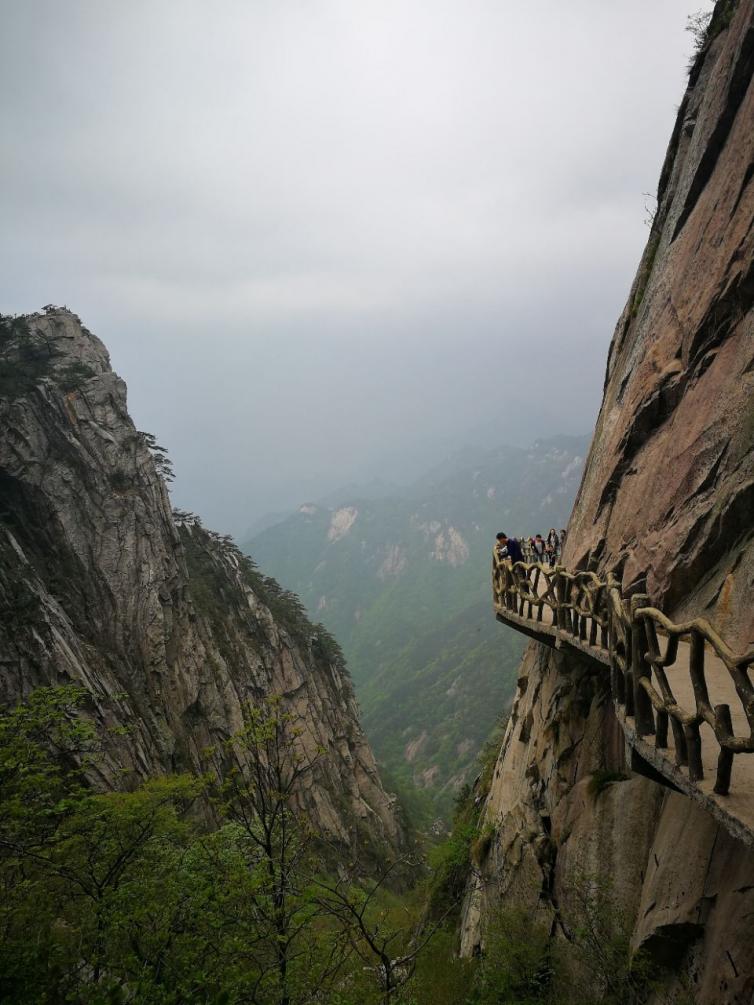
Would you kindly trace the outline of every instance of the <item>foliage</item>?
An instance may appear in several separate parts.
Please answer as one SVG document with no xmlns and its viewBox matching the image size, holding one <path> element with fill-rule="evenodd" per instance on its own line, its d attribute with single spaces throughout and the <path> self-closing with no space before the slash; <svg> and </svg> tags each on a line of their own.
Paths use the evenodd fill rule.
<svg viewBox="0 0 754 1005">
<path fill-rule="evenodd" d="M 81 716 L 88 697 L 79 688 L 40 688 L 18 707 L 0 713 L 0 1002 L 36 1005 L 66 1001 L 88 1005 L 133 1001 L 145 1005 L 220 1004 L 303 1005 L 317 1001 L 341 1005 L 555 1005 L 600 1003 L 638 1005 L 654 987 L 652 970 L 643 955 L 631 955 L 628 924 L 605 877 L 572 880 L 566 913 L 499 911 L 487 923 L 483 951 L 478 960 L 457 960 L 453 921 L 471 871 L 470 848 L 478 827 L 479 812 L 492 779 L 499 739 L 489 744 L 476 786 L 459 795 L 451 838 L 430 853 L 431 880 L 406 894 L 389 890 L 390 875 L 408 863 L 391 862 L 371 878 L 341 854 L 338 876 L 325 871 L 321 836 L 313 832 L 297 806 L 296 792 L 305 775 L 315 770 L 319 751 L 306 751 L 297 724 L 274 697 L 247 706 L 242 730 L 207 755 L 206 778 L 180 776 L 152 779 L 131 792 L 95 793 L 85 777 L 102 753 L 95 731 Z M 220 825 L 209 831 L 193 808 L 199 798 L 210 799 Z M 552 939 L 550 918 L 556 917 L 564 938 Z"/>
<path fill-rule="evenodd" d="M 377 1002 L 384 998 L 378 968 L 363 969 L 358 953 L 371 938 L 397 948 L 404 957 L 415 958 L 431 936 L 412 941 L 415 913 L 394 934 L 390 926 L 402 906 L 379 879 L 370 885 L 354 872 L 333 881 L 323 873 L 314 835 L 296 807 L 295 792 L 303 774 L 312 770 L 318 753 L 305 757 L 296 726 L 274 698 L 246 708 L 243 728 L 218 749 L 206 752 L 211 771 L 204 780 L 179 775 L 147 781 L 133 792 L 96 793 L 86 783 L 85 773 L 99 755 L 95 732 L 79 717 L 86 695 L 74 687 L 36 691 L 24 705 L 0 712 L 0 1001 L 24 1005 L 67 1001 L 90 1005 L 130 1000 L 145 1005 L 178 1005 L 185 1002 L 266 1005 L 302 1005 L 315 1000 Z M 208 832 L 191 808 L 209 793 L 222 825 Z"/>
<path fill-rule="evenodd" d="M 123 911 L 130 898 L 143 912 L 150 888 L 163 904 L 162 882 L 169 883 L 167 850 L 177 848 L 186 836 L 181 817 L 197 792 L 197 781 L 181 778 L 150 781 L 135 793 L 95 793 L 86 785 L 82 771 L 97 749 L 92 728 L 75 716 L 84 701 L 84 693 L 74 688 L 46 688 L 35 692 L 25 704 L 0 714 L 0 878 L 4 895 L 0 910 L 0 1000 L 20 1003 L 65 1000 L 96 1004 L 109 1000 L 110 991 L 130 979 L 133 942 L 138 931 L 132 912 Z"/>
<path fill-rule="evenodd" d="M 236 577 L 240 579 L 269 610 L 277 624 L 305 649 L 309 649 L 314 660 L 334 667 L 343 676 L 350 677 L 342 650 L 336 639 L 323 624 L 312 624 L 299 597 L 291 591 L 283 589 L 276 580 L 261 573 L 252 559 L 242 553 L 235 544 L 230 536 L 204 530 L 195 515 L 174 509 L 174 517 L 185 531 L 182 535 L 190 574 L 189 587 L 194 604 L 201 613 L 210 620 L 223 650 L 222 625 L 232 607 L 232 598 L 237 596 Z M 232 663 L 233 654 L 224 650 L 223 655 Z"/>
<path fill-rule="evenodd" d="M 543 918 L 520 909 L 498 911 L 488 922 L 485 932 L 485 945 L 476 977 L 474 1005 L 533 1005 L 543 1002 L 555 1002 L 554 984 L 557 966 L 547 924 Z"/>
<path fill-rule="evenodd" d="M 142 431 L 139 431 L 138 435 L 147 447 L 151 454 L 157 471 L 160 476 L 167 484 L 174 480 L 174 471 L 172 463 L 167 453 L 167 449 L 159 444 L 154 434 Z"/>
<path fill-rule="evenodd" d="M 405 999 L 413 1005 L 461 1005 L 468 1001 L 468 996 L 478 964 L 477 960 L 461 959 L 456 954 L 457 938 L 455 932 L 446 928 L 440 930 L 418 958 L 415 974 Z"/>
<path fill-rule="evenodd" d="M 591 796 L 596 799 L 610 784 L 621 781 L 625 781 L 629 778 L 625 773 L 607 769 L 599 769 L 592 774 L 588 786 L 588 790 Z"/>
<path fill-rule="evenodd" d="M 12 401 L 30 391 L 43 379 L 51 374 L 57 353 L 47 340 L 37 331 L 32 329 L 25 318 L 0 315 L 0 398 L 5 398 Z"/>
<path fill-rule="evenodd" d="M 472 862 L 479 868 L 482 866 L 488 855 L 495 836 L 496 830 L 493 824 L 488 822 L 483 827 L 475 836 L 471 843 L 470 852 Z"/>
<path fill-rule="evenodd" d="M 30 391 L 45 378 L 53 378 L 62 391 L 66 393 L 78 389 L 84 381 L 95 375 L 95 371 L 82 361 L 72 360 L 57 366 L 61 353 L 41 331 L 32 327 L 26 318 L 0 315 L 0 397 L 13 401 Z"/>
<path fill-rule="evenodd" d="M 571 987 L 575 999 L 580 1002 L 610 1005 L 640 1005 L 647 997 L 653 985 L 653 966 L 644 952 L 633 953 L 631 947 L 631 925 L 615 893 L 610 876 L 604 873 L 589 876 L 578 873 L 572 877 L 569 890 L 571 923 L 568 928 L 568 950 L 561 955 L 562 985 Z"/>
<path fill-rule="evenodd" d="M 698 54 L 704 47 L 707 41 L 711 20 L 714 13 L 710 10 L 708 11 L 698 10 L 687 16 L 686 23 L 686 31 L 692 35 L 694 55 Z"/>
<path fill-rule="evenodd" d="M 446 910 L 448 904 L 459 905 L 473 866 L 479 866 L 481 846 L 478 829 L 481 812 L 490 788 L 503 734 L 505 729 L 505 721 L 501 720 L 478 756 L 479 774 L 475 787 L 467 786 L 457 794 L 451 832 L 446 840 L 430 850 L 428 858 L 432 873 L 429 885 L 427 913 L 430 918 L 436 918 Z M 487 852 L 495 831 L 489 823 L 482 833 Z"/>
<path fill-rule="evenodd" d="M 64 392 L 70 392 L 79 388 L 83 382 L 91 378 L 96 375 L 95 370 L 86 364 L 80 361 L 72 361 L 59 369 L 56 375 L 57 381 L 59 385 Z"/>
<path fill-rule="evenodd" d="M 686 31 L 691 34 L 693 41 L 693 50 L 689 65 L 690 74 L 694 69 L 698 59 L 705 51 L 714 38 L 729 26 L 736 9 L 738 0 L 710 0 L 715 5 L 713 10 L 698 10 L 688 15 L 686 21 Z"/>
</svg>

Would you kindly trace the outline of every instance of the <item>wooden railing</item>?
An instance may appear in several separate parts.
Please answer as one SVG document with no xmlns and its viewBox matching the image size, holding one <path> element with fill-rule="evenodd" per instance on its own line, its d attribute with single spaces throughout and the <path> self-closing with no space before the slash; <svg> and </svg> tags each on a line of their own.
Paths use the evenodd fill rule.
<svg viewBox="0 0 754 1005">
<path fill-rule="evenodd" d="M 656 750 L 667 750 L 671 741 L 676 765 L 686 767 L 689 781 L 696 784 L 704 779 L 701 726 L 708 723 L 719 749 L 714 790 L 719 795 L 729 794 L 734 755 L 754 752 L 754 691 L 749 674 L 754 662 L 754 649 L 740 655 L 733 652 L 704 618 L 676 624 L 649 603 L 647 595 L 622 596 L 618 582 L 611 576 L 602 581 L 595 573 L 499 559 L 493 561 L 493 593 L 496 610 L 503 620 L 545 641 L 549 639 L 573 645 L 609 668 L 612 697 L 626 717 L 632 717 L 636 735 L 652 739 Z M 735 714 L 740 734 L 735 734 L 730 703 L 712 704 L 708 688 L 708 673 L 729 675 L 743 714 Z M 689 676 L 694 707 L 683 707 L 676 699 L 672 684 L 678 684 L 678 673 Z"/>
</svg>

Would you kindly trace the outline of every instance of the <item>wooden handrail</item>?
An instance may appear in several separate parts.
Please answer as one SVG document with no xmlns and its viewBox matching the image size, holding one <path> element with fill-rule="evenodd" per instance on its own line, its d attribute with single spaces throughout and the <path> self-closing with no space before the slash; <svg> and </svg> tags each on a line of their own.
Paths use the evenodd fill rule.
<svg viewBox="0 0 754 1005">
<path fill-rule="evenodd" d="M 754 689 L 750 678 L 754 649 L 737 655 L 704 618 L 675 624 L 643 595 L 623 596 L 618 582 L 611 574 L 604 580 L 591 571 L 570 571 L 561 566 L 548 567 L 538 563 L 515 562 L 495 555 L 492 573 L 494 605 L 501 615 L 511 618 L 514 627 L 577 646 L 610 669 L 612 699 L 633 719 L 637 737 L 653 736 L 656 749 L 668 748 L 668 726 L 671 730 L 676 766 L 686 766 L 691 783 L 703 780 L 701 724 L 710 726 L 719 748 L 714 793 L 728 795 L 734 755 L 754 752 Z M 706 653 L 712 652 L 729 673 L 748 726 L 748 735 L 735 735 L 730 705 L 712 703 L 708 694 Z M 666 671 L 676 666 L 681 642 L 689 646 L 689 675 L 694 697 L 694 709 L 683 708 L 674 694 Z M 549 611 L 550 623 L 545 622 L 545 611 Z"/>
</svg>

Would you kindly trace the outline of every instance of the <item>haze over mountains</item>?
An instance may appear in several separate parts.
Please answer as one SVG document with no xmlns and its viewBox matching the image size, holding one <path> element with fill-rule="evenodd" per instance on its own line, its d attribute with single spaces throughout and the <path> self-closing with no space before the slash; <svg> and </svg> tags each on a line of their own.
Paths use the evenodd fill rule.
<svg viewBox="0 0 754 1005">
<path fill-rule="evenodd" d="M 577 490 L 589 439 L 561 436 L 535 442 L 529 449 L 507 446 L 490 450 L 470 448 L 453 454 L 405 488 L 385 493 L 333 496 L 327 504 L 303 503 L 296 513 L 245 542 L 245 549 L 286 586 L 299 594 L 314 619 L 322 621 L 343 644 L 362 708 L 365 725 L 377 754 L 405 795 L 418 785 L 443 812 L 449 808 L 453 793 L 470 777 L 479 750 L 513 694 L 523 640 L 498 626 L 489 615 L 489 560 L 495 531 L 526 535 L 563 527 Z"/>
<path fill-rule="evenodd" d="M 523 446 L 555 431 L 577 434 L 593 426 L 604 372 L 605 338 L 626 297 L 627 280 L 646 237 L 644 204 L 665 149 L 668 117 L 681 91 L 689 49 L 684 17 L 704 0 L 520 4 L 487 0 L 446 3 L 324 0 L 322 4 L 112 4 L 34 2 L 3 5 L 0 124 L 10 141 L 1 163 L 0 299 L 5 313 L 34 311 L 47 302 L 72 305 L 108 345 L 115 368 L 128 383 L 134 421 L 169 447 L 175 465 L 174 502 L 222 531 L 242 535 L 259 518 L 373 474 L 406 483 L 448 450 L 475 440 L 476 427 L 495 425 L 503 441 Z"/>
</svg>

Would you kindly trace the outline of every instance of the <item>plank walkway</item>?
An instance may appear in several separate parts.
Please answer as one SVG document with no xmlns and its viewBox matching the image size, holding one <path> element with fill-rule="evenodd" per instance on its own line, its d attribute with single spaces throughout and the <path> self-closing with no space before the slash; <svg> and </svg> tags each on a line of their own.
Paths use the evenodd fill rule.
<svg viewBox="0 0 754 1005">
<path fill-rule="evenodd" d="M 493 562 L 493 599 L 498 620 L 550 647 L 575 651 L 610 674 L 610 687 L 617 717 L 632 753 L 632 766 L 701 802 L 731 834 L 754 847 L 754 691 L 750 679 L 754 651 L 735 655 L 704 619 L 675 625 L 643 595 L 623 598 L 616 580 L 600 580 L 595 574 L 498 559 Z"/>
</svg>

